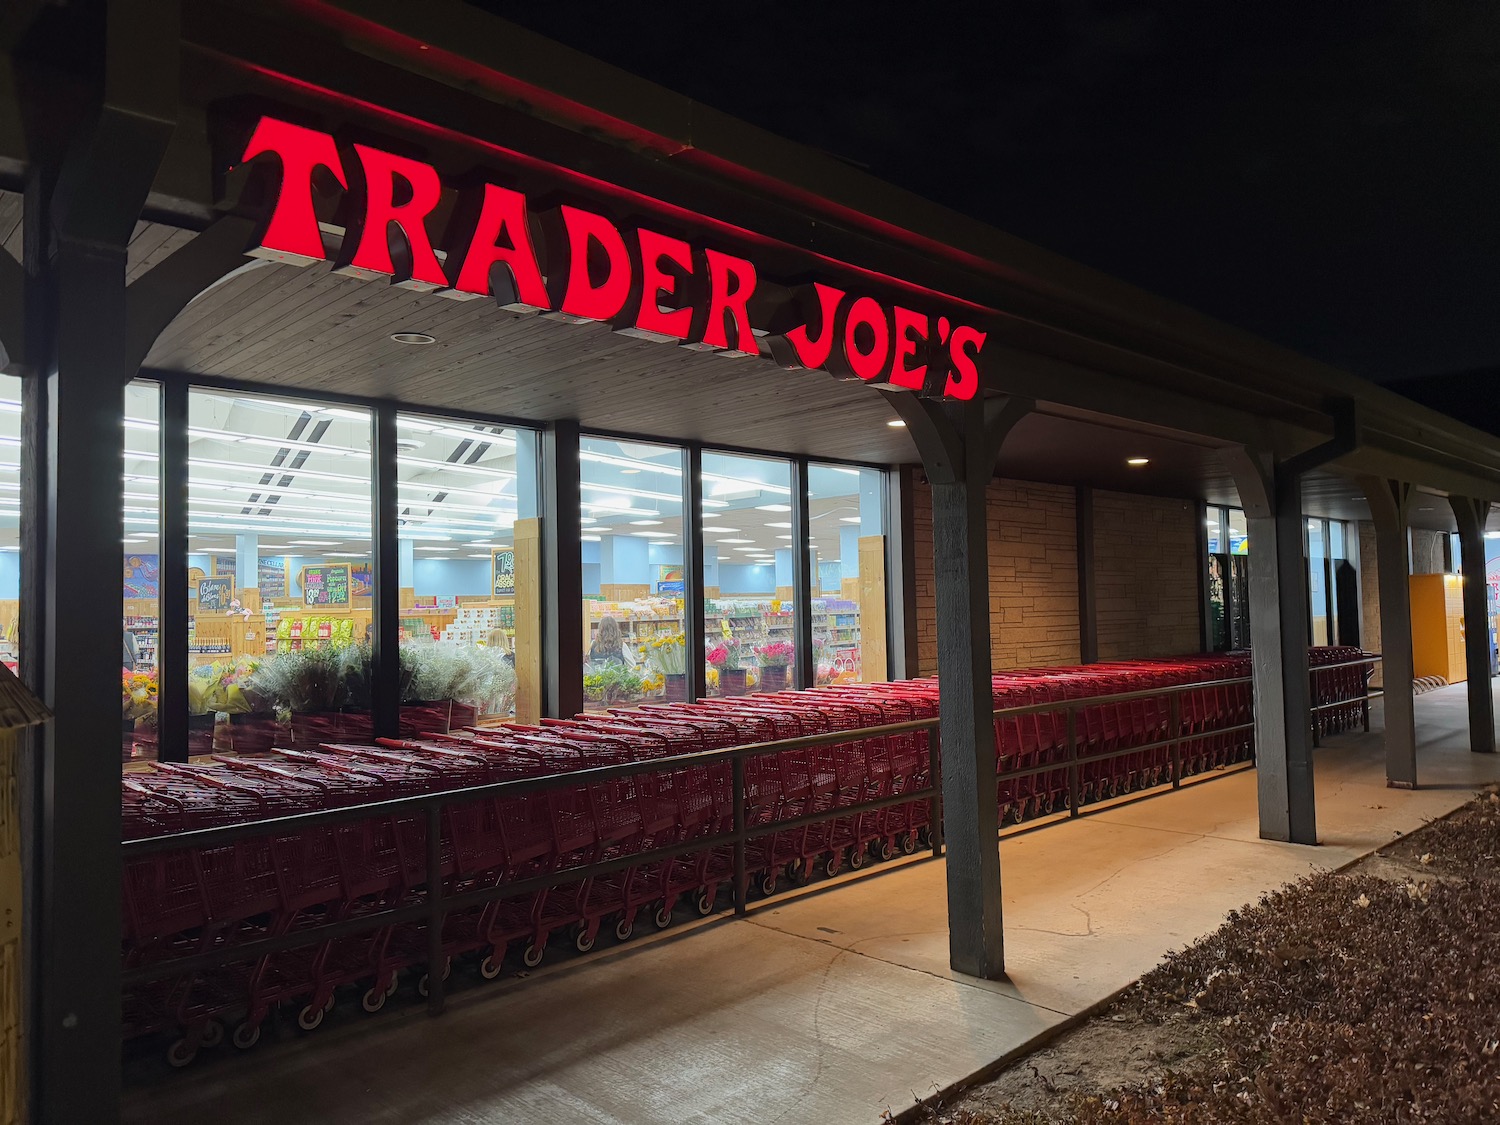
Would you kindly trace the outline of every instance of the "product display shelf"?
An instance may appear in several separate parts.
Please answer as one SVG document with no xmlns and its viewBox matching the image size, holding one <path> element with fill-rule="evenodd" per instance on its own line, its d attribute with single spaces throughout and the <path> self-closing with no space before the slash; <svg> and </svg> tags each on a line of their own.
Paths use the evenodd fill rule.
<svg viewBox="0 0 1500 1125">
<path fill-rule="evenodd" d="M 124 621 L 124 631 L 131 635 L 136 653 L 135 665 L 132 671 L 149 672 L 156 668 L 158 661 L 159 633 L 159 623 L 156 617 L 137 614 L 126 614 Z M 14 659 L 4 656 L 3 648 L 0 648 L 0 659 Z"/>
</svg>

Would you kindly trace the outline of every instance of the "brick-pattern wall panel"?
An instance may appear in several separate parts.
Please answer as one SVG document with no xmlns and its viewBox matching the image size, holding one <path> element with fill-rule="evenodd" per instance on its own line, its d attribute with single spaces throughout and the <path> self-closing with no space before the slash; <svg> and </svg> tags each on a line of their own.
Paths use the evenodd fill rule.
<svg viewBox="0 0 1500 1125">
<path fill-rule="evenodd" d="M 1077 587 L 1076 520 L 1073 489 L 1063 486 L 997 480 L 989 486 L 987 498 L 992 663 L 996 669 L 1071 664 L 1079 660 Z M 917 484 L 913 496 L 914 585 L 918 641 L 918 675 L 936 674 L 937 658 L 931 503 L 928 486 Z"/>
<path fill-rule="evenodd" d="M 1129 659 L 1193 652 L 1201 648 L 1197 537 L 1203 533 L 1196 520 L 1194 505 L 1187 501 L 1095 491 L 1095 568 L 1100 660 Z"/>
</svg>

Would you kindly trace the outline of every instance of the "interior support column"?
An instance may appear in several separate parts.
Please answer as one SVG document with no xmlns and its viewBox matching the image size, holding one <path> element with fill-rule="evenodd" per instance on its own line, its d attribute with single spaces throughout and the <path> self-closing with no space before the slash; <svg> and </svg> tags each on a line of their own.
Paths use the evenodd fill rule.
<svg viewBox="0 0 1500 1125">
<path fill-rule="evenodd" d="M 702 515 L 702 446 L 695 442 L 686 450 L 687 470 L 685 478 L 683 528 L 685 592 L 684 607 L 685 688 L 687 701 L 695 702 L 707 695 L 705 648 L 705 548 Z"/>
<path fill-rule="evenodd" d="M 912 678 L 918 674 L 920 662 L 918 653 L 916 600 L 914 583 L 915 565 L 912 495 L 917 468 L 907 465 L 886 471 L 887 529 L 886 585 L 887 593 L 889 676 L 894 680 Z"/>
<path fill-rule="evenodd" d="M 184 762 L 188 761 L 188 681 L 190 665 L 187 643 L 188 607 L 188 435 L 189 409 L 188 388 L 185 379 L 165 379 L 160 386 L 159 437 L 160 521 L 158 587 L 158 755 L 162 761 Z"/>
<path fill-rule="evenodd" d="M 542 434 L 542 503 L 544 583 L 543 636 L 544 714 L 553 717 L 569 717 L 581 712 L 584 706 L 581 531 L 580 434 L 577 421 L 561 420 L 550 424 Z"/>
<path fill-rule="evenodd" d="M 1317 843 L 1312 757 L 1308 647 L 1306 637 L 1308 598 L 1300 477 L 1291 466 L 1277 464 L 1270 453 L 1240 449 L 1228 454 L 1247 519 L 1249 539 L 1249 604 L 1260 837 L 1309 845 Z"/>
<path fill-rule="evenodd" d="M 1461 545 L 1468 704 L 1471 750 L 1476 753 L 1493 753 L 1497 750 L 1491 678 L 1491 650 L 1488 609 L 1484 529 L 1490 506 L 1488 501 L 1449 496 L 1457 520 Z"/>
<path fill-rule="evenodd" d="M 1359 482 L 1369 502 L 1376 537 L 1379 607 L 1381 633 L 1384 730 L 1388 787 L 1416 788 L 1417 770 L 1414 713 L 1414 674 L 1410 609 L 1410 542 L 1408 524 L 1412 487 L 1404 482 L 1364 476 Z"/>
<path fill-rule="evenodd" d="M 815 685 L 815 665 L 811 602 L 815 582 L 811 560 L 811 549 L 808 474 L 808 461 L 804 456 L 792 461 L 791 488 L 791 518 L 794 549 L 792 556 L 795 658 L 795 687 L 805 689 Z"/>
<path fill-rule="evenodd" d="M 1031 407 L 1028 401 L 997 398 L 965 404 L 943 404 L 898 393 L 887 394 L 905 421 L 922 455 L 932 490 L 940 720 L 943 808 L 951 966 L 960 973 L 994 980 L 1004 976 L 1004 956 L 990 631 L 987 526 L 987 491 L 1001 443 L 1014 425 Z"/>
</svg>

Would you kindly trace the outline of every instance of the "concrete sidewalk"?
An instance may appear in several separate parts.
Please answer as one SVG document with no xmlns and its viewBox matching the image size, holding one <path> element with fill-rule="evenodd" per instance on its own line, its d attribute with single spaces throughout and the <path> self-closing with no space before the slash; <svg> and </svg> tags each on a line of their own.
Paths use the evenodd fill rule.
<svg viewBox="0 0 1500 1125">
<path fill-rule="evenodd" d="M 1318 751 L 1316 778 L 1321 847 L 1274 844 L 1257 838 L 1254 773 L 1246 771 L 1005 839 L 1002 844 L 1008 982 L 985 982 L 957 976 L 948 969 L 944 877 L 940 861 L 860 875 L 822 892 L 763 906 L 747 919 L 712 922 L 459 993 L 442 1020 L 429 1020 L 417 1007 L 372 1018 L 341 1010 L 313 1037 L 288 1034 L 238 1058 L 228 1046 L 209 1053 L 189 1072 L 169 1075 L 137 1066 L 123 1116 L 138 1125 L 273 1123 L 529 1123 L 872 1123 L 1020 1048 L 1133 981 L 1168 953 L 1216 929 L 1227 912 L 1308 871 L 1338 867 L 1462 804 L 1476 786 L 1500 779 L 1500 757 L 1468 753 L 1464 688 L 1458 685 L 1417 699 L 1420 790 L 1385 788 L 1377 704 L 1374 734 L 1340 736 Z"/>
</svg>

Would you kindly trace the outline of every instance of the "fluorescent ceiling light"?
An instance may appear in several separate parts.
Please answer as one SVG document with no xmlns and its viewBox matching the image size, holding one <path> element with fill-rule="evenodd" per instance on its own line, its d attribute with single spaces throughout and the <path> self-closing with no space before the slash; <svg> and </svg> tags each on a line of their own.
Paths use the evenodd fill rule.
<svg viewBox="0 0 1500 1125">
<path fill-rule="evenodd" d="M 316 540 L 308 539 L 306 540 L 296 540 L 288 541 L 288 546 L 338 546 L 343 541 Z"/>
<path fill-rule="evenodd" d="M 897 419 L 895 420 L 891 420 L 887 422 L 887 426 L 894 428 L 901 428 L 907 425 L 905 421 Z"/>
<path fill-rule="evenodd" d="M 756 506 L 757 510 L 772 512 L 789 512 L 793 509 L 788 505 L 778 504 L 768 504 L 766 505 L 760 505 Z"/>
<path fill-rule="evenodd" d="M 841 517 L 840 522 L 853 524 L 857 524 L 861 522 L 861 517 L 854 516 L 852 517 Z"/>
<path fill-rule="evenodd" d="M 590 535 L 586 534 L 580 536 L 581 541 L 590 542 L 601 542 L 601 537 L 597 535 Z"/>
<path fill-rule="evenodd" d="M 734 539 L 725 539 L 717 541 L 722 544 L 745 544 L 752 543 L 754 540 L 736 538 Z"/>
<path fill-rule="evenodd" d="M 764 526 L 774 529 L 784 529 L 789 528 L 793 525 L 789 522 L 767 522 Z"/>
<path fill-rule="evenodd" d="M 715 526 L 702 528 L 703 533 L 708 534 L 732 534 L 739 533 L 741 529 L 733 527 Z"/>
<path fill-rule="evenodd" d="M 472 553 L 464 556 L 471 559 L 490 559 L 492 556 L 488 554 L 480 553 Z"/>
<path fill-rule="evenodd" d="M 791 540 L 795 537 L 789 534 L 780 534 L 775 537 L 779 540 Z"/>
<path fill-rule="evenodd" d="M 677 533 L 644 531 L 630 532 L 630 535 L 637 537 L 644 537 L 654 539 L 675 539 Z"/>
<path fill-rule="evenodd" d="M 629 521 L 632 526 L 661 526 L 664 521 L 652 519 L 639 519 Z"/>
</svg>

